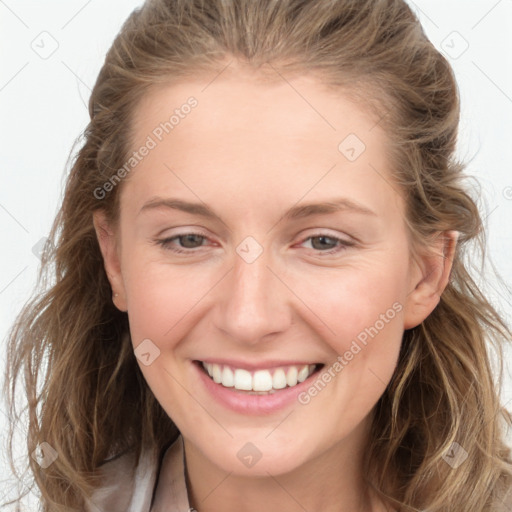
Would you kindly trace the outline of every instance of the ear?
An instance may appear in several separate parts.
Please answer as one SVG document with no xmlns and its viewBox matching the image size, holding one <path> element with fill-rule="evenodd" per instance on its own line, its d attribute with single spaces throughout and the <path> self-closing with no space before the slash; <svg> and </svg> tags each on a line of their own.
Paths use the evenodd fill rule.
<svg viewBox="0 0 512 512">
<path fill-rule="evenodd" d="M 405 300 L 404 317 L 404 329 L 410 329 L 422 323 L 438 305 L 441 296 L 449 281 L 459 232 L 453 231 L 447 231 L 440 234 L 431 250 L 426 254 L 420 256 L 418 261 L 413 262 L 415 267 L 411 272 L 410 290 Z"/>
<path fill-rule="evenodd" d="M 103 210 L 96 210 L 93 214 L 93 223 L 100 248 L 103 258 L 105 270 L 112 289 L 112 299 L 117 308 L 121 311 L 127 312 L 126 297 L 124 283 L 122 276 L 119 254 L 120 246 L 116 234 L 110 225 Z"/>
</svg>

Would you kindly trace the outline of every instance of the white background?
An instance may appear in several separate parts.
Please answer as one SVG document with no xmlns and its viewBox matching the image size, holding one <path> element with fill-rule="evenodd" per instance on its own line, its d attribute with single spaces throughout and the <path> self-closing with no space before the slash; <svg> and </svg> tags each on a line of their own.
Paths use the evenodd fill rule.
<svg viewBox="0 0 512 512">
<path fill-rule="evenodd" d="M 108 0 L 26 1 L 0 0 L 0 120 L 0 230 L 3 248 L 0 252 L 0 350 L 2 369 L 5 359 L 5 336 L 17 313 L 29 296 L 35 282 L 39 260 L 32 248 L 48 233 L 59 204 L 66 163 L 74 141 L 88 123 L 87 100 L 106 53 L 126 16 L 142 2 L 133 0 Z M 512 0 L 418 0 L 409 2 L 418 14 L 429 37 L 438 48 L 447 53 L 456 73 L 462 98 L 462 118 L 459 150 L 462 157 L 471 161 L 467 172 L 478 177 L 483 189 L 483 212 L 488 228 L 488 252 L 502 277 L 509 285 L 512 281 L 512 169 Z M 494 303 L 510 321 L 512 315 L 512 294 L 495 282 L 491 274 L 482 278 Z M 5 409 L 2 402 L 0 409 L 0 505 L 12 486 L 5 456 Z M 502 401 L 512 408 L 512 379 L 508 375 Z M 20 434 L 18 443 L 21 448 L 23 440 Z M 56 48 L 50 56 L 44 53 Z"/>
</svg>

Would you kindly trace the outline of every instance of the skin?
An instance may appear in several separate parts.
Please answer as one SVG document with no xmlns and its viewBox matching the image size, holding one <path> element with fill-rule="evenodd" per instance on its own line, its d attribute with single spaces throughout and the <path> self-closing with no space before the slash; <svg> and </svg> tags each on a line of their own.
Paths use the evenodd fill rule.
<svg viewBox="0 0 512 512">
<path fill-rule="evenodd" d="M 403 332 L 421 323 L 436 306 L 449 277 L 455 242 L 454 233 L 447 233 L 428 254 L 412 258 L 405 224 L 403 198 L 390 184 L 389 165 L 384 156 L 388 138 L 375 119 L 343 95 L 326 90 L 319 81 L 306 77 L 272 83 L 258 82 L 250 73 L 222 74 L 205 89 L 211 78 L 158 88 L 146 95 L 135 112 L 135 147 L 139 147 L 153 130 L 192 95 L 199 104 L 141 161 L 122 184 L 119 227 L 110 226 L 100 210 L 95 213 L 94 222 L 117 307 L 128 313 L 134 349 L 148 337 L 161 353 L 149 366 L 138 363 L 151 389 L 184 436 L 190 504 L 200 512 L 324 510 L 342 512 L 386 510 L 364 484 L 362 465 L 372 412 L 395 370 Z M 270 415 L 242 415 L 216 403 L 200 383 L 190 362 L 216 357 L 244 360 L 298 360 L 324 363 L 326 368 L 349 349 L 356 336 L 374 323 L 397 302 L 402 308 L 307 406 L 297 403 Z M 291 220 L 282 219 L 285 210 L 298 204 L 320 203 L 342 196 L 371 210 L 372 215 L 346 210 Z M 144 204 L 156 196 L 204 203 L 221 217 L 222 222 L 169 208 L 140 210 Z M 366 150 L 352 163 L 337 149 L 341 141 L 351 132 L 365 142 Z M 236 247 L 249 235 L 263 247 L 263 253 L 250 264 L 237 254 Z M 263 454 L 260 460 L 248 469 L 236 454 L 249 441 Z M 153 242 L 193 231 L 207 237 L 196 239 L 195 247 L 175 238 L 166 249 Z M 330 239 L 318 241 L 320 234 L 354 243 L 347 247 Z M 175 254 L 169 247 L 188 249 L 188 254 Z"/>
</svg>

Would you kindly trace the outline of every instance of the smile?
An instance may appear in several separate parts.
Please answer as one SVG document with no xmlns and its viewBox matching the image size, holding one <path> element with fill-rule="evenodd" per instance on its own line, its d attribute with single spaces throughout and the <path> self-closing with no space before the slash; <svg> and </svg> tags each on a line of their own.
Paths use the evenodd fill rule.
<svg viewBox="0 0 512 512">
<path fill-rule="evenodd" d="M 317 364 L 283 366 L 271 369 L 264 369 L 252 371 L 239 368 L 234 368 L 228 365 L 201 362 L 202 367 L 210 378 L 216 383 L 226 388 L 233 388 L 238 391 L 248 392 L 250 394 L 271 394 L 288 387 L 293 387 L 303 382 L 323 365 Z"/>
</svg>

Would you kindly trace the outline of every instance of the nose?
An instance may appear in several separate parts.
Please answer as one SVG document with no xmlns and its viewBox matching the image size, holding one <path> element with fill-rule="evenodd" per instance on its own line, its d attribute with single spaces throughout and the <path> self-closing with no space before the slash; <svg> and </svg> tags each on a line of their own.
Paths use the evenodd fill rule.
<svg viewBox="0 0 512 512">
<path fill-rule="evenodd" d="M 255 345 L 263 341 L 273 339 L 276 334 L 284 332 L 291 323 L 292 311 L 290 300 L 292 294 L 283 282 L 283 277 L 271 261 L 265 250 L 256 260 L 249 263 L 236 253 L 234 254 L 233 268 L 219 286 L 217 292 L 215 323 L 216 327 L 235 342 L 248 345 Z"/>
</svg>

